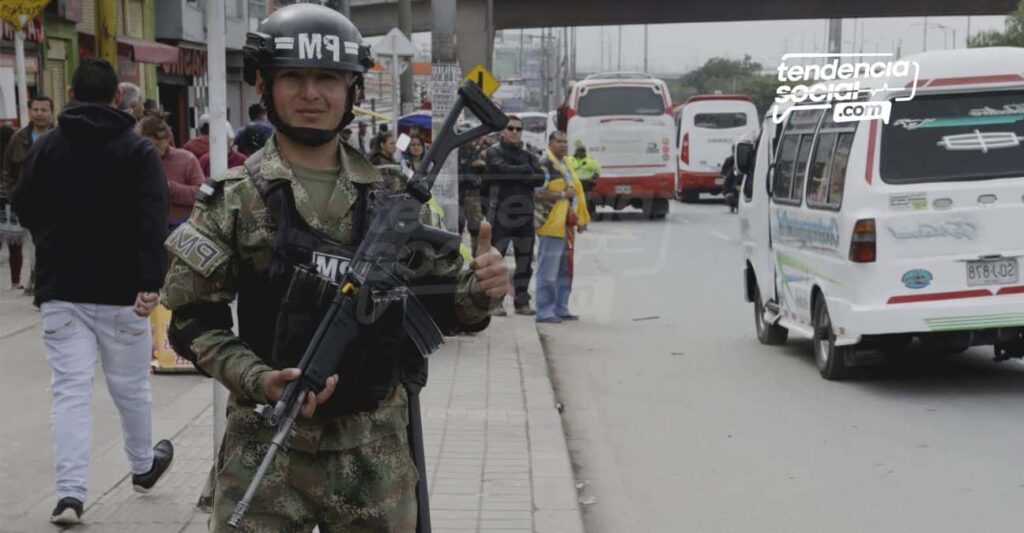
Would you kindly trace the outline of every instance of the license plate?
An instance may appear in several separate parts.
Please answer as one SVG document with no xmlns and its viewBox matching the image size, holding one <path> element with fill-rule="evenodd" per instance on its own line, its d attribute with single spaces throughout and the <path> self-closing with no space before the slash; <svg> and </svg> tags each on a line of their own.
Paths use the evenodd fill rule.
<svg viewBox="0 0 1024 533">
<path fill-rule="evenodd" d="M 718 186 L 723 185 L 724 181 L 724 178 L 716 178 L 715 181 L 715 185 Z"/>
<path fill-rule="evenodd" d="M 629 185 L 619 185 L 615 186 L 615 192 L 618 194 L 630 194 L 631 192 L 631 186 Z"/>
<path fill-rule="evenodd" d="M 968 286 L 1000 285 L 1017 283 L 1019 278 L 1018 261 L 1016 258 L 994 260 L 974 261 L 967 261 L 966 281 Z"/>
</svg>

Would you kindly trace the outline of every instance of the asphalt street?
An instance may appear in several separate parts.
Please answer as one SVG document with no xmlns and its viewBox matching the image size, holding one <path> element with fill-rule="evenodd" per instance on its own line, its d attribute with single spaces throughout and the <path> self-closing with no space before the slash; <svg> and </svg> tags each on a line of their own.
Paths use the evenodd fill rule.
<svg viewBox="0 0 1024 533">
<path fill-rule="evenodd" d="M 1024 396 L 1024 367 L 1018 362 L 994 364 L 990 347 L 972 349 L 964 355 L 937 357 L 919 352 L 911 365 L 870 367 L 848 382 L 827 382 L 818 376 L 809 341 L 796 338 L 783 347 L 761 346 L 754 336 L 752 306 L 743 300 L 738 219 L 721 204 L 706 201 L 698 205 L 675 203 L 666 221 L 644 221 L 637 212 L 626 212 L 616 221 L 606 216 L 578 239 L 573 304 L 582 322 L 540 326 L 558 398 L 564 405 L 563 421 L 581 492 L 585 524 L 588 532 L 906 532 L 1019 531 L 1024 479 L 1018 447 L 1024 440 L 1020 406 Z"/>
</svg>

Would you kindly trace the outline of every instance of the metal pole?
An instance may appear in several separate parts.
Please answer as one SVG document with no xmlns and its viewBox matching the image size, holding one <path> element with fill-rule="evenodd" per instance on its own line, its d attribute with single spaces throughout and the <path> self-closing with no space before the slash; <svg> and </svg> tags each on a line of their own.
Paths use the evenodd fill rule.
<svg viewBox="0 0 1024 533">
<path fill-rule="evenodd" d="M 431 0 L 432 35 L 432 61 L 431 78 L 433 133 L 435 137 L 439 135 L 446 116 L 452 108 L 457 98 L 457 90 L 462 74 L 457 61 L 455 40 L 456 10 L 457 0 Z M 458 232 L 458 170 L 457 159 L 449 156 L 438 175 L 432 193 L 445 213 L 445 228 L 452 232 Z"/>
<path fill-rule="evenodd" d="M 523 69 L 523 61 L 524 43 L 525 37 L 523 29 L 520 29 L 519 42 L 518 70 L 518 74 L 521 79 L 524 78 Z"/>
<path fill-rule="evenodd" d="M 617 65 L 616 70 L 621 71 L 622 69 L 622 26 L 620 25 L 618 26 L 617 45 Z"/>
<path fill-rule="evenodd" d="M 95 0 L 95 30 L 96 55 L 110 62 L 116 73 L 118 69 L 117 48 L 117 12 L 115 0 Z"/>
<path fill-rule="evenodd" d="M 341 0 L 340 5 L 340 12 L 345 16 L 351 20 L 351 0 Z"/>
<path fill-rule="evenodd" d="M 391 88 L 393 108 L 391 129 L 392 133 L 397 139 L 398 131 L 398 123 L 399 117 L 402 111 L 401 107 L 400 86 L 399 58 L 396 48 L 396 36 L 392 35 L 392 48 L 393 52 L 391 56 Z"/>
<path fill-rule="evenodd" d="M 28 17 L 22 16 L 22 25 L 15 33 L 15 64 L 17 73 L 19 126 L 23 128 L 29 126 L 29 119 L 28 98 L 26 74 L 24 46 L 24 40 L 25 36 L 24 27 L 24 19 Z"/>
<path fill-rule="evenodd" d="M 648 26 L 646 23 L 644 26 L 644 32 L 643 43 L 644 47 L 643 48 L 644 52 L 643 57 L 643 72 L 647 74 L 649 70 L 648 65 Z"/>
<path fill-rule="evenodd" d="M 412 64 L 415 60 L 415 57 L 410 58 L 410 67 L 400 74 L 400 98 L 401 106 L 399 106 L 400 114 L 410 112 L 415 100 L 414 93 L 414 75 Z M 405 36 L 411 40 L 412 36 L 412 11 L 411 0 L 399 0 L 398 19 L 398 27 Z"/>
<path fill-rule="evenodd" d="M 928 18 L 929 17 L 925 16 L 923 26 L 923 52 L 927 50 L 927 44 L 928 22 Z"/>
<path fill-rule="evenodd" d="M 207 0 L 206 6 L 208 99 L 210 155 L 210 171 L 212 176 L 223 174 L 227 169 L 226 96 L 225 10 L 224 0 Z M 214 388 L 214 446 L 215 452 L 223 440 L 226 424 L 227 391 L 218 381 L 212 381 Z"/>
</svg>

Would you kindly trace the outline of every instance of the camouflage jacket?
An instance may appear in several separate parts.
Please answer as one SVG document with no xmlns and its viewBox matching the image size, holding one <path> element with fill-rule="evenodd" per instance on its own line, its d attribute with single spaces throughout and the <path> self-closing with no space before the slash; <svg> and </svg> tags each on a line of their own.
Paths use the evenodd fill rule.
<svg viewBox="0 0 1024 533">
<path fill-rule="evenodd" d="M 228 303 L 234 300 L 237 290 L 239 266 L 245 262 L 257 272 L 265 272 L 271 256 L 275 224 L 243 165 L 214 178 L 218 183 L 211 197 L 204 202 L 197 202 L 190 219 L 169 237 L 166 246 L 174 257 L 161 296 L 161 303 L 172 310 L 197 302 Z M 192 344 L 199 366 L 230 390 L 228 429 L 250 435 L 256 440 L 269 441 L 273 433 L 252 410 L 253 405 L 268 402 L 262 390 L 262 375 L 271 369 L 230 330 L 209 330 L 197 337 Z M 354 148 L 340 142 L 341 171 L 327 208 L 330 218 L 322 220 L 317 214 L 304 188 L 294 177 L 287 161 L 282 158 L 273 138 L 264 146 L 260 173 L 266 181 L 285 180 L 291 182 L 297 210 L 308 223 L 343 244 L 352 242 L 352 224 L 351 209 L 358 196 L 354 183 L 375 183 L 381 180 L 379 173 Z M 299 420 L 289 443 L 292 448 L 307 451 L 347 449 L 404 430 L 408 422 L 405 392 L 400 385 L 375 411 L 334 417 L 317 417 Z M 426 258 L 430 265 L 416 269 L 424 275 L 441 275 L 457 273 L 456 318 L 459 324 L 472 325 L 486 320 L 497 301 L 484 294 L 460 256 L 450 256 Z M 339 376 L 339 387 L 344 387 L 345 377 Z"/>
</svg>

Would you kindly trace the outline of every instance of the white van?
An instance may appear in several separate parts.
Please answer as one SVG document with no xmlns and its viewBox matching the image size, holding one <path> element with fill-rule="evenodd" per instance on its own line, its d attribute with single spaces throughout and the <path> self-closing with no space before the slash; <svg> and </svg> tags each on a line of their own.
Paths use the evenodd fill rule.
<svg viewBox="0 0 1024 533">
<path fill-rule="evenodd" d="M 973 345 L 995 345 L 997 360 L 1024 355 L 1024 284 L 1019 276 L 1024 247 L 1024 86 L 1024 48 L 981 48 L 927 53 L 907 58 L 921 65 L 917 92 L 911 101 L 893 101 L 890 120 L 834 123 L 831 111 L 805 110 L 792 112 L 781 126 L 766 118 L 758 142 L 737 147 L 737 164 L 747 175 L 740 207 L 747 301 L 753 302 L 757 336 L 763 344 L 783 344 L 790 332 L 812 338 L 818 370 L 827 379 L 843 379 L 866 347 L 896 354 L 916 336 L 932 351 L 960 352 Z M 893 97 L 879 91 L 870 101 L 883 101 Z M 904 87 L 904 80 L 889 80 L 889 87 Z"/>
<path fill-rule="evenodd" d="M 720 172 L 722 164 L 729 155 L 734 143 L 745 134 L 756 132 L 759 126 L 756 108 L 749 96 L 737 95 L 710 94 L 693 96 L 674 111 L 677 128 L 676 145 L 679 173 L 677 197 L 683 202 L 697 201 L 701 193 L 722 194 L 723 179 Z"/>
<path fill-rule="evenodd" d="M 671 155 L 674 130 L 671 99 L 667 85 L 661 80 L 642 73 L 614 72 L 591 75 L 577 83 L 569 90 L 564 104 L 558 108 L 557 122 L 560 129 L 566 131 L 570 147 L 580 140 L 601 166 L 600 176 L 595 181 L 593 192 L 596 204 L 621 209 L 628 206 L 642 209 L 648 218 L 662 218 L 669 212 L 669 201 L 675 194 L 676 168 L 675 157 Z"/>
</svg>

